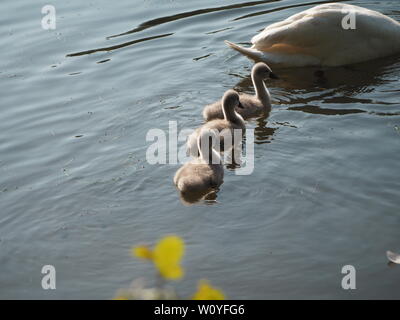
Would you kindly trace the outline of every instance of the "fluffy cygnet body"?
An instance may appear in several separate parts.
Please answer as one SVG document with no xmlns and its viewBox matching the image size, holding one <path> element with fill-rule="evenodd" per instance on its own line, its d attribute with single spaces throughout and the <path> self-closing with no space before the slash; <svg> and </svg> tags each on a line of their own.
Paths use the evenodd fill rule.
<svg viewBox="0 0 400 320">
<path fill-rule="evenodd" d="M 269 78 L 276 79 L 277 77 L 272 71 L 268 65 L 262 62 L 259 62 L 254 65 L 252 69 L 251 76 L 252 82 L 255 89 L 255 95 L 243 94 L 239 94 L 240 101 L 239 105 L 234 109 L 245 119 L 253 118 L 271 112 L 271 96 L 263 81 Z M 209 121 L 215 119 L 224 119 L 221 99 L 207 106 L 203 109 L 203 116 L 206 121 Z"/>
<path fill-rule="evenodd" d="M 222 112 L 223 116 L 222 119 L 215 119 L 206 123 L 201 127 L 195 130 L 188 138 L 187 145 L 189 152 L 192 156 L 198 156 L 199 152 L 197 144 L 198 136 L 202 130 L 215 130 L 219 132 L 220 147 L 220 151 L 228 149 L 225 144 L 229 143 L 229 146 L 233 147 L 238 144 L 240 139 L 233 139 L 239 135 L 234 131 L 239 129 L 240 137 L 245 133 L 245 123 L 241 115 L 239 115 L 235 110 L 240 104 L 238 92 L 231 90 L 227 90 L 222 99 Z M 227 134 L 232 140 L 230 141 L 224 141 Z"/>
<path fill-rule="evenodd" d="M 183 193 L 198 193 L 207 192 L 211 189 L 218 188 L 222 183 L 224 174 L 223 167 L 219 153 L 214 150 L 216 140 L 216 132 L 205 129 L 202 130 L 197 138 L 197 144 L 200 151 L 200 156 L 182 166 L 176 173 L 174 178 L 174 182 L 178 189 Z"/>
</svg>

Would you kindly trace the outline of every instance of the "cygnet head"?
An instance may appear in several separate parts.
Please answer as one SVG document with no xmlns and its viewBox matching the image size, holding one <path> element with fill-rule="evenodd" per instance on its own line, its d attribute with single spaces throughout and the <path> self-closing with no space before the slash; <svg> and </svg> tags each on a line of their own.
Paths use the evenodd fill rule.
<svg viewBox="0 0 400 320">
<path fill-rule="evenodd" d="M 226 112 L 233 113 L 236 107 L 243 107 L 240 105 L 240 101 L 238 93 L 234 90 L 230 89 L 231 90 L 226 91 L 222 99 L 222 103 L 224 112 L 224 114 L 226 110 Z"/>
<path fill-rule="evenodd" d="M 271 69 L 268 65 L 263 62 L 259 62 L 254 65 L 252 70 L 252 74 L 263 80 L 265 80 L 269 78 L 274 79 L 279 79 L 277 75 L 273 73 Z"/>
</svg>

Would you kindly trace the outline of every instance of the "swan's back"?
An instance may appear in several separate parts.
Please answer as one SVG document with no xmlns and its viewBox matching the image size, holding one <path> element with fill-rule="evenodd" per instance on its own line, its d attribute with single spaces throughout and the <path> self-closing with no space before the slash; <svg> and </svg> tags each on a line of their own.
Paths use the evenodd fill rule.
<svg viewBox="0 0 400 320">
<path fill-rule="evenodd" d="M 192 162 L 185 165 L 178 170 L 174 178 L 174 182 L 179 190 L 182 192 L 198 192 L 205 191 L 219 187 L 223 181 L 223 168 L 221 164 L 208 164 L 199 162 Z"/>
<path fill-rule="evenodd" d="M 188 138 L 186 143 L 189 154 L 195 157 L 197 157 L 199 153 L 197 142 L 198 137 L 202 129 L 209 130 L 217 130 L 220 134 L 225 130 L 230 130 L 232 138 L 234 135 L 233 130 L 238 129 L 242 130 L 242 133 L 245 133 L 246 127 L 243 119 L 239 114 L 238 122 L 231 122 L 224 119 L 219 119 L 217 118 L 207 122 L 201 127 L 196 129 Z M 220 142 L 219 150 L 222 152 L 225 151 L 225 146 L 224 135 L 219 136 Z"/>
<path fill-rule="evenodd" d="M 236 122 L 232 122 L 228 121 L 225 119 L 216 119 L 208 122 L 203 125 L 203 128 L 211 130 L 211 129 L 216 130 L 219 132 L 223 131 L 225 129 L 230 129 L 228 130 L 237 129 L 246 130 L 245 124 L 243 119 L 239 114 L 238 116 L 238 121 Z"/>
<path fill-rule="evenodd" d="M 263 104 L 254 96 L 247 94 L 240 94 L 240 101 L 242 108 L 235 107 L 235 111 L 244 119 L 247 119 L 257 117 L 263 112 L 265 108 Z M 223 119 L 224 117 L 222 109 L 222 104 L 221 99 L 215 102 L 206 106 L 203 111 L 203 118 L 208 122 L 215 119 Z"/>
<path fill-rule="evenodd" d="M 314 58 L 322 65 L 334 66 L 364 61 L 400 52 L 400 23 L 378 12 L 352 5 L 337 3 L 319 5 L 294 15 L 283 21 L 270 25 L 259 34 L 252 38 L 253 48 L 264 52 L 279 53 L 290 55 L 301 55 Z M 356 29 L 343 29 L 342 20 L 350 13 L 355 13 Z"/>
</svg>

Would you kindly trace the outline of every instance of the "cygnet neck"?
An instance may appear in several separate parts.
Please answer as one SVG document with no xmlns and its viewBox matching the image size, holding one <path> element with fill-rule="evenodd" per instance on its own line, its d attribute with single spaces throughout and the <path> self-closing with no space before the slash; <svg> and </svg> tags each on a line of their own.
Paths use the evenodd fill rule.
<svg viewBox="0 0 400 320">
<path fill-rule="evenodd" d="M 265 85 L 265 84 L 262 78 L 258 75 L 257 76 L 256 69 L 255 71 L 253 68 L 251 77 L 252 77 L 253 86 L 254 86 L 256 94 L 256 98 L 261 101 L 262 105 L 266 107 L 270 107 L 271 105 L 271 99 L 269 91 Z"/>
<path fill-rule="evenodd" d="M 197 143 L 200 156 L 200 158 L 206 162 L 208 164 L 220 164 L 221 162 L 221 158 L 219 154 L 213 147 L 212 141 L 210 141 L 209 136 L 205 136 L 199 138 Z M 207 139 L 208 141 L 208 155 L 204 154 L 201 144 L 201 140 L 205 140 Z"/>
<path fill-rule="evenodd" d="M 239 120 L 238 115 L 235 110 L 235 107 L 227 104 L 229 103 L 223 100 L 222 103 L 222 107 L 224 118 L 230 122 L 232 122 L 237 123 Z"/>
</svg>

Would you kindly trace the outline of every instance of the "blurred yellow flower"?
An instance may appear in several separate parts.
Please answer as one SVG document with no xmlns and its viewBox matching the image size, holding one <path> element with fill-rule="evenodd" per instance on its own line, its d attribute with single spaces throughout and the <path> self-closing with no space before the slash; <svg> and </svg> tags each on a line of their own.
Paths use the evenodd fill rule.
<svg viewBox="0 0 400 320">
<path fill-rule="evenodd" d="M 153 261 L 158 270 L 163 277 L 167 279 L 178 279 L 182 277 L 184 272 L 180 265 L 180 263 L 184 253 L 184 245 L 183 241 L 180 237 L 173 235 L 167 236 L 160 240 L 156 245 L 153 251 Z"/>
<path fill-rule="evenodd" d="M 153 255 L 152 256 L 152 251 L 146 246 L 137 246 L 132 249 L 132 254 L 137 257 L 139 258 L 151 260 Z"/>
<path fill-rule="evenodd" d="M 132 254 L 139 258 L 145 259 L 152 260 L 155 266 L 163 277 L 167 279 L 178 279 L 182 277 L 184 273 L 182 267 L 181 269 L 180 263 L 184 253 L 184 244 L 183 240 L 179 237 L 174 235 L 170 235 L 163 238 L 158 242 L 153 250 L 152 250 L 146 246 L 137 246 L 132 249 Z"/>
<path fill-rule="evenodd" d="M 205 280 L 201 280 L 198 285 L 198 289 L 196 293 L 194 295 L 192 299 L 195 300 L 225 300 L 225 297 L 222 291 L 213 287 Z"/>
</svg>

